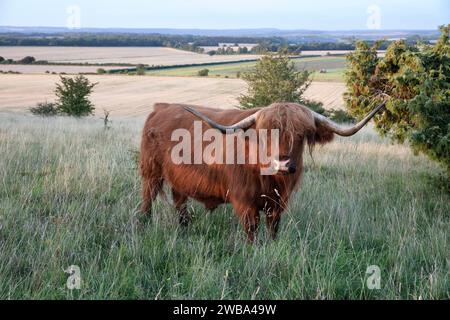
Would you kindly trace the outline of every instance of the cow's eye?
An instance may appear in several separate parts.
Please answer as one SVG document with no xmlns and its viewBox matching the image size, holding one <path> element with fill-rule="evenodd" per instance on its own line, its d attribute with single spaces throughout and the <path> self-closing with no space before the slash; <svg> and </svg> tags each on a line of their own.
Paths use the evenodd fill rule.
<svg viewBox="0 0 450 320">
<path fill-rule="evenodd" d="M 280 155 L 279 158 L 280 161 L 285 161 L 290 159 L 290 156 L 288 155 Z"/>
</svg>

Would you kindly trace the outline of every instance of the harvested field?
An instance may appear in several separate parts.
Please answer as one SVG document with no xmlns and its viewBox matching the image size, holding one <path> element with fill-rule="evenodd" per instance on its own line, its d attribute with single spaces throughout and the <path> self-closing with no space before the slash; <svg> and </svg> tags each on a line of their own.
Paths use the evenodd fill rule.
<svg viewBox="0 0 450 320">
<path fill-rule="evenodd" d="M 336 82 L 313 82 L 310 86 L 305 93 L 305 97 L 309 99 L 322 102 L 326 108 L 331 108 L 338 109 L 343 108 L 344 104 L 343 99 L 343 95 L 346 90 L 344 83 Z"/>
<path fill-rule="evenodd" d="M 113 75 L 89 75 L 88 77 L 91 81 L 99 83 L 92 96 L 92 100 L 96 106 L 98 114 L 102 114 L 102 109 L 110 110 L 113 115 L 134 116 L 147 114 L 155 102 L 174 102 L 204 105 L 214 107 L 229 108 L 239 105 L 236 98 L 245 91 L 245 83 L 239 79 L 205 78 L 163 77 Z M 0 75 L 0 110 L 10 110 L 22 112 L 39 102 L 54 100 L 53 90 L 60 77 L 54 75 Z M 338 108 L 343 106 L 342 94 L 345 90 L 345 85 L 341 83 L 327 82 L 314 82 L 305 94 L 306 98 L 322 101 L 327 108 Z"/>
<path fill-rule="evenodd" d="M 54 65 L 10 65 L 0 65 L 0 71 L 6 72 L 10 71 L 15 72 L 19 72 L 25 74 L 34 74 L 53 73 L 51 72 L 60 73 L 74 74 L 85 73 L 96 73 L 99 68 L 106 70 L 116 69 L 125 69 L 129 67 L 117 66 L 104 67 L 94 66 L 90 66 Z"/>
<path fill-rule="evenodd" d="M 258 58 L 258 55 L 228 55 L 210 56 L 206 54 L 200 54 L 171 48 L 159 47 L 22 47 L 19 46 L 15 47 L 0 47 L 0 56 L 9 59 L 19 60 L 26 56 L 32 56 L 39 60 L 46 60 L 50 62 L 71 63 L 96 63 L 100 64 L 109 63 L 145 64 L 152 65 L 174 65 L 228 61 L 235 61 Z"/>
<path fill-rule="evenodd" d="M 219 107 L 231 107 L 237 105 L 236 98 L 244 87 L 243 82 L 235 80 L 208 78 L 209 79 L 156 77 L 145 77 L 123 75 L 111 76 L 89 75 L 88 78 L 93 82 L 99 82 L 92 96 L 92 100 L 97 109 L 97 113 L 102 114 L 102 109 L 111 110 L 112 115 L 123 115 L 130 116 L 147 114 L 155 102 L 179 102 Z M 0 75 L 0 109 L 5 109 L 19 111 L 24 111 L 38 102 L 54 100 L 53 90 L 60 77 L 53 75 Z"/>
</svg>

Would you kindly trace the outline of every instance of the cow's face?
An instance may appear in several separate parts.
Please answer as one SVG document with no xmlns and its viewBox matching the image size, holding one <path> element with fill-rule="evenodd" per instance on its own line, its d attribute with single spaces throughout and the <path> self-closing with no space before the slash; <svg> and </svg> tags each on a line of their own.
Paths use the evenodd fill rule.
<svg viewBox="0 0 450 320">
<path fill-rule="evenodd" d="M 278 144 L 273 144 L 274 135 L 267 134 L 267 142 L 265 146 L 267 149 L 267 154 L 271 159 L 272 170 L 277 174 L 282 175 L 295 174 L 302 165 L 302 156 L 306 139 L 314 130 L 314 123 L 311 115 L 300 108 L 280 105 L 280 106 L 268 108 L 262 111 L 256 124 L 257 129 L 277 130 L 279 134 L 274 138 L 278 139 Z"/>
</svg>

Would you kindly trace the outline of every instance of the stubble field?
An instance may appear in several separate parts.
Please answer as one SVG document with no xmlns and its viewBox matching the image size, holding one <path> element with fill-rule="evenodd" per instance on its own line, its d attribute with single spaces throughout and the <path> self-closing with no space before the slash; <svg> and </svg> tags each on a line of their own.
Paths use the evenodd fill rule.
<svg viewBox="0 0 450 320">
<path fill-rule="evenodd" d="M 113 116 L 128 116 L 145 115 L 150 112 L 153 104 L 157 102 L 187 103 L 222 108 L 229 108 L 238 106 L 237 97 L 246 90 L 246 83 L 240 79 L 173 77 L 132 76 L 124 75 L 88 75 L 89 80 L 99 83 L 92 95 L 92 101 L 96 106 L 98 115 L 103 114 L 103 109 L 109 110 Z M 26 112 L 28 108 L 39 102 L 55 100 L 53 92 L 55 85 L 59 80 L 59 75 L 21 75 L 0 75 L 0 110 L 6 110 L 20 112 Z M 307 91 L 305 96 L 311 99 L 322 101 L 326 107 L 339 108 L 343 107 L 342 94 L 345 89 L 344 84 L 333 82 L 314 82 Z"/>
<path fill-rule="evenodd" d="M 50 62 L 67 63 L 90 63 L 103 64 L 107 63 L 111 64 L 118 63 L 156 65 L 160 66 L 218 62 L 227 61 L 233 61 L 259 58 L 255 55 L 226 55 L 210 56 L 206 54 L 200 54 L 192 52 L 163 47 L 50 47 L 0 47 L 0 55 L 6 59 L 10 59 L 19 60 L 26 56 L 32 56 L 39 60 L 45 60 Z"/>
</svg>

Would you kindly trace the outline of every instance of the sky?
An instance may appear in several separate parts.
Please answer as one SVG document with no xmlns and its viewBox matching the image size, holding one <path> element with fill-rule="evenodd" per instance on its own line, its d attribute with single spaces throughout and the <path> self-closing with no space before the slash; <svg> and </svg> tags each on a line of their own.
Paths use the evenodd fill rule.
<svg viewBox="0 0 450 320">
<path fill-rule="evenodd" d="M 57 27 L 74 26 L 84 28 L 177 28 L 222 29 L 263 28 L 325 30 L 354 30 L 377 29 L 385 30 L 400 29 L 436 29 L 438 25 L 450 23 L 450 0 L 342 0 L 338 1 L 326 0 L 198 0 L 47 0 L 0 0 L 0 26 L 52 26 Z"/>
</svg>

